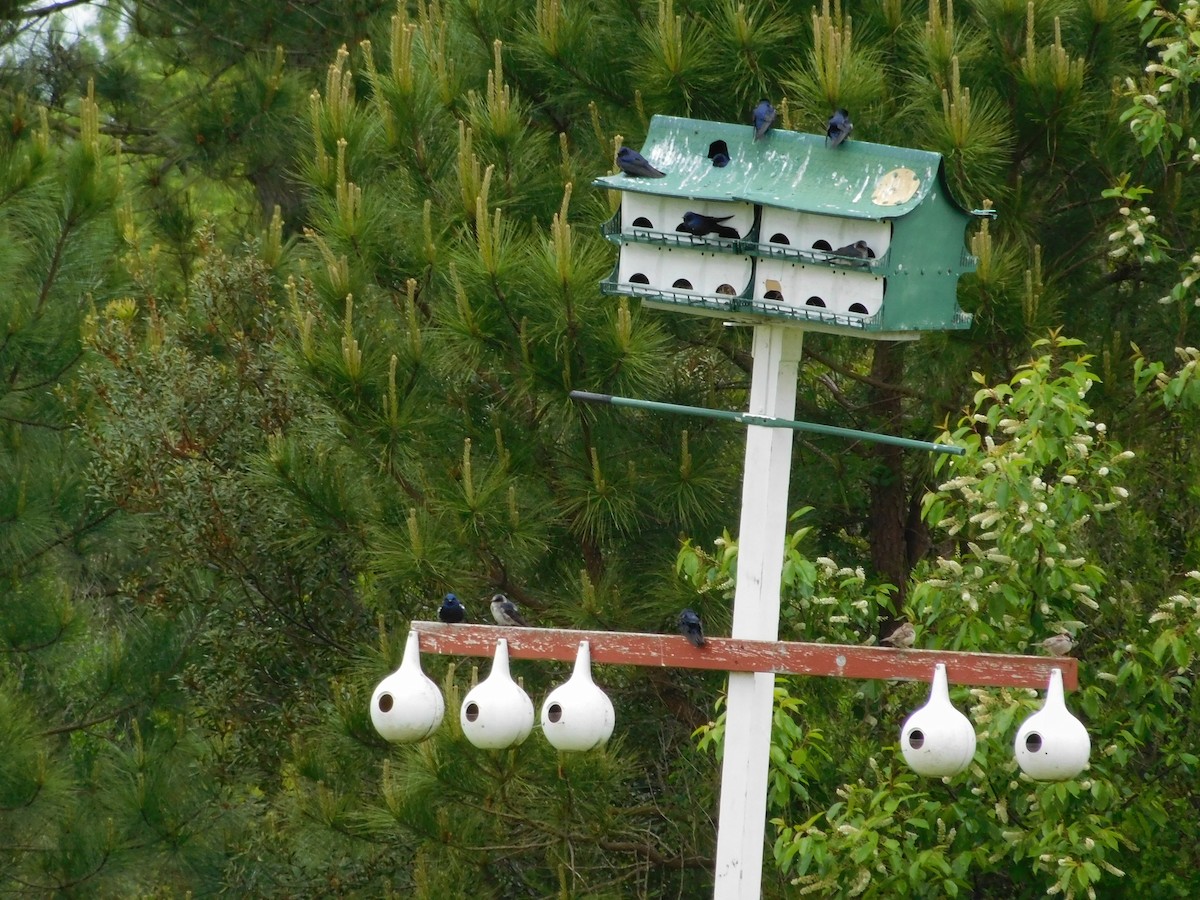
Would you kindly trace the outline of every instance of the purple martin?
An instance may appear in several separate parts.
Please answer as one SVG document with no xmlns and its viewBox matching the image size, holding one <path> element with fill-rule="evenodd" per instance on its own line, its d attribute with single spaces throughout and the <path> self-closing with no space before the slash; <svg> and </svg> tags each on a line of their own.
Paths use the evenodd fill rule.
<svg viewBox="0 0 1200 900">
<path fill-rule="evenodd" d="M 832 252 L 836 257 L 849 257 L 861 260 L 866 260 L 874 258 L 874 253 L 864 240 L 860 240 Z M 837 259 L 831 259 L 830 261 L 846 265 L 857 266 L 870 264 L 853 261 L 848 261 Z"/>
<path fill-rule="evenodd" d="M 766 98 L 760 100 L 753 112 L 753 123 L 755 130 L 755 141 L 761 139 L 774 124 L 776 117 L 776 110 Z"/>
<path fill-rule="evenodd" d="M 698 236 L 704 236 L 717 231 L 720 236 L 736 238 L 741 237 L 733 227 L 720 225 L 734 216 L 714 217 L 689 211 L 684 213 L 683 220 L 676 229 L 677 231 Z"/>
<path fill-rule="evenodd" d="M 455 624 L 463 622 L 465 618 L 465 608 L 457 596 L 453 593 L 447 593 L 438 611 L 438 617 L 442 622 L 450 624 Z"/>
<path fill-rule="evenodd" d="M 689 608 L 684 608 L 677 618 L 677 625 L 680 632 L 690 643 L 697 647 L 702 647 L 706 644 L 700 619 L 696 612 Z"/>
<path fill-rule="evenodd" d="M 853 129 L 853 125 L 850 119 L 850 115 L 846 109 L 839 108 L 829 119 L 827 125 L 827 146 L 836 147 L 848 138 Z"/>
<path fill-rule="evenodd" d="M 909 622 L 904 622 L 899 625 L 887 636 L 880 640 L 880 644 L 890 644 L 894 647 L 901 649 L 907 649 L 912 647 L 915 641 L 915 627 Z"/>
<path fill-rule="evenodd" d="M 726 153 L 718 152 L 712 156 L 712 165 L 715 167 L 724 167 L 728 165 L 730 161 L 730 158 Z"/>
<path fill-rule="evenodd" d="M 639 177 L 656 178 L 665 177 L 665 173 L 652 166 L 640 153 L 628 147 L 622 147 L 617 154 L 617 164 L 621 171 L 631 177 Z"/>
<path fill-rule="evenodd" d="M 519 612 L 516 605 L 503 594 L 497 593 L 491 599 L 491 609 L 493 617 L 498 625 L 529 627 L 527 622 Z"/>
<path fill-rule="evenodd" d="M 1040 642 L 1040 646 L 1050 655 L 1056 657 L 1064 657 L 1069 655 L 1075 644 L 1070 635 L 1065 633 L 1061 633 L 1052 636 Z"/>
</svg>

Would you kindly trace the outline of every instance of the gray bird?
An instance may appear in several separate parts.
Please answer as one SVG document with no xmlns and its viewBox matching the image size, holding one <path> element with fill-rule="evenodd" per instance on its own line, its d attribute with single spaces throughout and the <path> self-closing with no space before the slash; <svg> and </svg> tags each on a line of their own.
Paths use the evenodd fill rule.
<svg viewBox="0 0 1200 900">
<path fill-rule="evenodd" d="M 652 165 L 638 152 L 628 147 L 621 147 L 617 154 L 617 164 L 621 171 L 631 177 L 639 177 L 656 178 L 665 177 L 665 173 L 659 170 Z"/>
<path fill-rule="evenodd" d="M 677 618 L 677 625 L 680 632 L 690 643 L 697 647 L 703 647 L 706 643 L 700 619 L 696 612 L 689 608 L 684 608 Z"/>
<path fill-rule="evenodd" d="M 848 111 L 844 109 L 837 109 L 827 122 L 827 145 L 834 148 L 848 138 L 853 129 Z"/>
<path fill-rule="evenodd" d="M 1067 657 L 1075 645 L 1075 643 L 1069 634 L 1061 633 L 1052 636 L 1040 642 L 1040 646 L 1051 656 L 1056 657 Z"/>
<path fill-rule="evenodd" d="M 838 257 L 850 257 L 862 260 L 866 260 L 874 258 L 874 252 L 865 241 L 860 240 L 848 245 L 837 249 L 832 253 Z M 854 266 L 865 265 L 865 263 L 835 259 L 831 259 L 832 262 Z"/>
<path fill-rule="evenodd" d="M 740 234 L 730 226 L 724 226 L 720 224 L 734 217 L 733 216 L 715 217 L 689 211 L 684 213 L 682 222 L 676 229 L 677 231 L 698 236 L 704 236 L 715 232 L 724 237 L 739 238 Z"/>
<path fill-rule="evenodd" d="M 457 596 L 453 593 L 447 593 L 439 609 L 438 614 L 440 620 L 445 623 L 454 624 L 460 623 L 464 621 L 466 612 L 465 608 Z"/>
<path fill-rule="evenodd" d="M 497 593 L 492 597 L 490 605 L 493 617 L 498 625 L 509 626 L 529 627 L 527 621 L 521 616 L 516 605 L 503 594 Z"/>
<path fill-rule="evenodd" d="M 888 635 L 880 640 L 880 644 L 889 644 L 896 648 L 905 649 L 911 648 L 915 641 L 915 627 L 909 622 L 903 622 Z"/>
<path fill-rule="evenodd" d="M 766 98 L 760 100 L 753 112 L 753 123 L 755 130 L 755 141 L 761 139 L 774 124 L 776 117 L 776 110 Z"/>
</svg>

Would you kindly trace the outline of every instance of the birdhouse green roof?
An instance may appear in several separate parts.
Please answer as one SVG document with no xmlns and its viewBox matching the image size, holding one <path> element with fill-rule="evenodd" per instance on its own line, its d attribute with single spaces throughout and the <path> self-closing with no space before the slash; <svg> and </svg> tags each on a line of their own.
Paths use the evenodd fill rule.
<svg viewBox="0 0 1200 900">
<path fill-rule="evenodd" d="M 851 139 L 830 147 L 824 135 L 772 129 L 756 141 L 752 126 L 655 115 L 640 152 L 663 177 L 604 176 L 593 184 L 622 193 L 621 207 L 601 231 L 621 248 L 615 270 L 600 286 L 605 293 L 635 296 L 654 308 L 756 323 L 771 322 L 874 339 L 916 339 L 924 331 L 968 329 L 973 318 L 956 303 L 959 277 L 975 270 L 977 261 L 964 246 L 964 233 L 973 215 L 956 202 L 948 188 L 941 154 Z"/>
<path fill-rule="evenodd" d="M 735 201 L 840 217 L 874 219 L 902 217 L 920 205 L 933 191 L 965 215 L 946 187 L 942 156 L 935 152 L 850 140 L 831 151 L 823 135 L 773 129 L 756 142 L 752 126 L 654 115 L 640 153 L 666 174 L 664 178 L 637 178 L 618 173 L 595 180 L 595 185 L 616 190 L 698 200 Z M 714 166 L 712 156 L 719 141 L 731 161 L 724 167 Z"/>
</svg>

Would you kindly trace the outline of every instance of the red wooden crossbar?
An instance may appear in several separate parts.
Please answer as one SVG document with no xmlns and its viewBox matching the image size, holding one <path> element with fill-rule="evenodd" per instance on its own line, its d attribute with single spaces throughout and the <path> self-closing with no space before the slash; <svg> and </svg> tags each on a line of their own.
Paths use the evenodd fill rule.
<svg viewBox="0 0 1200 900">
<path fill-rule="evenodd" d="M 932 681 L 935 663 L 944 663 L 951 684 L 1046 689 L 1052 668 L 1061 669 L 1064 689 L 1077 689 L 1078 663 L 1074 658 L 1055 658 L 1021 655 L 890 648 L 886 647 L 755 640 L 709 637 L 704 647 L 696 648 L 679 635 L 509 627 L 412 621 L 411 628 L 418 632 L 421 652 L 446 655 L 493 656 L 498 638 L 507 639 L 510 658 L 573 661 L 581 641 L 589 641 L 592 663 L 843 677 L 856 679 Z"/>
</svg>

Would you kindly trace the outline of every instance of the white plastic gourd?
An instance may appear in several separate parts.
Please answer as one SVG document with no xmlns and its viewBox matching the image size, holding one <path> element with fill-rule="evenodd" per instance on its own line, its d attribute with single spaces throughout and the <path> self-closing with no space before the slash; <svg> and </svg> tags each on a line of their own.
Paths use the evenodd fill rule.
<svg viewBox="0 0 1200 900">
<path fill-rule="evenodd" d="M 434 732 L 441 723 L 445 709 L 444 700 L 436 684 L 422 672 L 419 653 L 419 634 L 415 631 L 409 631 L 402 661 L 398 669 L 381 680 L 371 697 L 370 712 L 373 725 L 381 736 L 391 742 L 414 742 L 422 740 Z"/>
<path fill-rule="evenodd" d="M 976 747 L 976 736 L 971 721 L 951 704 L 948 691 L 948 681 L 945 664 L 937 663 L 935 669 L 929 699 L 926 704 L 912 713 L 903 724 L 901 731 L 901 751 L 908 765 L 919 774 L 932 777 L 946 777 L 955 775 L 966 769 L 974 755 Z"/>
<path fill-rule="evenodd" d="M 460 711 L 460 721 L 465 736 L 475 746 L 484 749 L 502 749 L 519 744 L 525 740 L 532 730 L 534 722 L 534 709 L 532 701 L 523 689 L 510 677 L 508 643 L 506 639 L 498 639 L 492 667 L 487 678 L 471 689 L 463 699 Z"/>
<path fill-rule="evenodd" d="M 593 681 L 590 668 L 590 643 L 582 640 L 579 646 L 572 676 L 567 682 L 553 690 L 546 698 L 542 706 L 540 720 L 545 737 L 559 751 L 587 751 L 603 745 L 611 736 L 615 723 L 615 715 L 612 701 Z"/>
<path fill-rule="evenodd" d="M 1018 765 L 1030 777 L 1039 781 L 1061 781 L 1073 778 L 1086 768 L 1090 752 L 1090 739 L 1084 726 L 1066 707 L 1061 670 L 1055 667 L 1051 672 L 1047 693 L 1042 709 L 1027 718 L 1017 732 L 1014 749 Z"/>
</svg>

